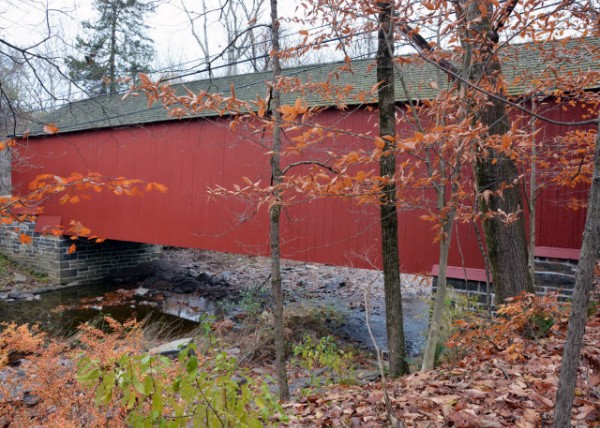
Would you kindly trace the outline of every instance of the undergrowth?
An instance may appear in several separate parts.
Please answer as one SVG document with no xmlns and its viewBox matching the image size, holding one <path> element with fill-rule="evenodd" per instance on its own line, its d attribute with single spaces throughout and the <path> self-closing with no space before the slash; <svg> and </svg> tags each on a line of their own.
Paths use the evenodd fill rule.
<svg viewBox="0 0 600 428">
<path fill-rule="evenodd" d="M 335 383 L 342 384 L 354 384 L 354 354 L 339 349 L 331 336 L 325 336 L 316 341 L 307 335 L 302 342 L 294 345 L 293 350 L 294 357 L 292 361 L 309 372 L 311 386 L 319 386 L 323 384 L 327 385 Z"/>
<path fill-rule="evenodd" d="M 469 319 L 455 321 L 456 331 L 448 341 L 447 346 L 464 352 L 475 353 L 483 358 L 500 352 L 511 361 L 522 361 L 527 359 L 525 349 L 528 341 L 538 341 L 550 336 L 567 323 L 569 305 L 558 300 L 557 294 L 538 296 L 532 294 L 524 293 L 516 297 L 507 299 L 507 303 L 498 307 L 497 316 L 491 319 L 485 317 L 475 316 Z"/>
<path fill-rule="evenodd" d="M 3 275 L 7 273 L 8 267 L 9 265 L 10 267 L 10 263 L 3 254 L 0 254 L 0 275 Z"/>
<path fill-rule="evenodd" d="M 6 256 L 0 253 L 0 282 L 2 281 L 6 282 L 12 279 L 11 275 L 14 271 L 21 272 L 30 277 L 35 281 L 39 283 L 46 283 L 50 281 L 47 274 L 38 272 L 19 266 L 15 263 L 6 258 Z"/>
<path fill-rule="evenodd" d="M 449 289 L 446 295 L 442 323 L 440 330 L 440 337 L 436 346 L 435 363 L 435 367 L 442 363 L 448 363 L 452 364 L 461 359 L 464 354 L 463 350 L 457 347 L 447 346 L 447 342 L 458 330 L 457 321 L 467 319 L 473 315 L 473 311 L 470 309 L 472 305 L 467 296 Z"/>
<path fill-rule="evenodd" d="M 144 351 L 144 333 L 139 323 L 134 320 L 121 324 L 109 317 L 104 317 L 111 330 L 107 332 L 89 324 L 81 326 L 79 334 L 69 342 L 49 340 L 34 327 L 5 325 L 0 337 L 0 358 L 2 381 L 0 385 L 0 406 L 1 424 L 11 426 L 160 426 L 169 427 L 194 426 L 249 427 L 268 426 L 286 418 L 264 383 L 239 367 L 237 361 L 224 353 L 209 349 L 199 354 L 194 344 L 181 350 L 175 360 L 159 355 L 151 355 Z M 29 355 L 19 368 L 7 366 L 14 352 Z"/>
</svg>

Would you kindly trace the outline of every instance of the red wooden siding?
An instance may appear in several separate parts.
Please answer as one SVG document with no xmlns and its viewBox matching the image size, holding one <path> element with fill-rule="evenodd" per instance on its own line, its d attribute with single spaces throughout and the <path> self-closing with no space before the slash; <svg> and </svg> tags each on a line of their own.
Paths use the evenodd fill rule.
<svg viewBox="0 0 600 428">
<path fill-rule="evenodd" d="M 236 198 L 210 199 L 206 189 L 218 185 L 230 188 L 245 176 L 268 184 L 270 178 L 267 149 L 258 144 L 263 136 L 242 130 L 231 132 L 227 118 L 198 119 L 120 129 L 97 130 L 31 139 L 23 152 L 32 168 L 13 170 L 13 181 L 16 192 L 23 192 L 33 177 L 42 172 L 67 175 L 73 172 L 98 172 L 108 176 L 122 176 L 163 183 L 170 189 L 166 194 L 151 193 L 139 198 L 117 197 L 111 194 L 101 194 L 75 205 L 48 204 L 45 215 L 60 216 L 64 225 L 75 218 L 101 236 L 110 239 L 198 248 L 245 254 L 268 254 L 267 217 L 265 207 L 253 215 L 254 205 Z M 283 215 L 283 256 L 292 259 L 361 267 L 380 266 L 379 208 L 375 206 L 358 206 L 348 199 L 331 198 L 318 200 L 300 201 L 286 208 Z M 582 190 L 548 188 L 538 202 L 538 245 L 548 247 L 579 248 L 585 217 L 585 211 L 572 212 L 563 206 L 573 193 Z M 401 263 L 405 272 L 429 272 L 437 261 L 438 247 L 432 244 L 431 224 L 418 219 L 421 212 L 409 211 L 400 214 Z M 473 225 L 461 224 L 454 236 L 449 265 L 461 266 L 463 256 L 467 268 L 482 268 L 482 258 L 477 246 Z M 319 121 L 335 122 L 337 126 L 357 133 L 376 132 L 374 113 L 364 110 L 347 113 L 330 110 L 322 113 Z M 332 145 L 350 147 L 367 144 L 348 135 L 332 141 Z M 577 119 L 579 112 L 556 112 L 560 120 Z M 545 138 L 566 130 L 560 127 L 547 127 Z"/>
</svg>

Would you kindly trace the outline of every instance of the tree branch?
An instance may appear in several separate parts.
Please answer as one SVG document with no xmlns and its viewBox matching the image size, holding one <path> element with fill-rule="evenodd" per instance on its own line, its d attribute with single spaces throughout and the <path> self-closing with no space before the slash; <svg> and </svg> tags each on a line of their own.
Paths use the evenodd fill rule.
<svg viewBox="0 0 600 428">
<path fill-rule="evenodd" d="M 322 168 L 326 169 L 335 174 L 339 174 L 339 171 L 336 170 L 325 163 L 317 161 L 311 161 L 307 160 L 305 161 L 299 161 L 292 163 L 288 165 L 283 169 L 281 174 L 284 175 L 291 169 L 298 166 L 305 165 L 311 165 L 318 166 Z"/>
<path fill-rule="evenodd" d="M 482 93 L 489 97 L 500 101 L 529 115 L 550 124 L 562 126 L 579 126 L 594 125 L 598 123 L 598 119 L 592 119 L 584 121 L 570 122 L 559 121 L 548 118 L 507 99 L 504 97 L 490 92 L 478 86 L 467 79 L 461 76 L 458 70 L 450 61 L 443 59 L 433 60 L 425 53 L 433 53 L 434 49 L 427 41 L 408 25 L 404 23 L 399 23 L 400 30 L 407 38 L 413 47 L 415 47 L 420 57 L 429 63 L 441 69 L 449 75 L 454 81 L 458 81 L 465 84 L 478 92 Z"/>
<path fill-rule="evenodd" d="M 509 0 L 506 5 L 505 8 L 501 11 L 495 26 L 494 28 L 488 36 L 494 43 L 498 43 L 499 37 L 498 32 L 505 26 L 508 19 L 514 10 L 519 1 L 520 0 Z"/>
</svg>

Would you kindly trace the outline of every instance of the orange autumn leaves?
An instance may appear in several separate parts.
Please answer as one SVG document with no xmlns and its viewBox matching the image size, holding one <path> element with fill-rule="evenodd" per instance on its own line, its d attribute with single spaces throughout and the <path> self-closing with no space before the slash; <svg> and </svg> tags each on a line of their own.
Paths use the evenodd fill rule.
<svg viewBox="0 0 600 428">
<path fill-rule="evenodd" d="M 22 196 L 8 196 L 0 197 L 0 217 L 2 224 L 35 220 L 35 216 L 43 213 L 43 205 L 52 198 L 56 198 L 60 204 L 75 204 L 91 198 L 94 193 L 109 192 L 118 196 L 140 197 L 146 193 L 154 191 L 164 193 L 168 191 L 167 187 L 161 183 L 151 182 L 146 183 L 139 179 L 128 179 L 124 177 L 107 177 L 99 173 L 92 172 L 85 174 L 75 172 L 66 177 L 53 174 L 39 174 L 29 185 L 29 193 Z M 43 233 L 56 235 L 65 234 L 70 235 L 72 239 L 83 237 L 101 242 L 104 240 L 92 234 L 91 230 L 77 221 L 72 221 L 65 227 L 58 225 L 54 227 L 45 229 Z M 32 236 L 16 228 L 21 243 L 29 245 L 32 241 Z M 76 245 L 72 244 L 67 251 L 69 255 L 76 250 Z"/>
<path fill-rule="evenodd" d="M 48 134 L 55 134 L 59 132 L 59 128 L 53 123 L 48 123 L 43 126 L 43 131 Z"/>
</svg>

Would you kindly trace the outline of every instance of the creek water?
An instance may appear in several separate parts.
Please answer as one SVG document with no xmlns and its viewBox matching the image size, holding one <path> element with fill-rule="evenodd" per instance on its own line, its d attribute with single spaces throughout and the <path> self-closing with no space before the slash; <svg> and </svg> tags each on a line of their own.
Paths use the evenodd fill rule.
<svg viewBox="0 0 600 428">
<path fill-rule="evenodd" d="M 114 293 L 118 290 L 135 290 L 138 285 L 108 284 L 106 285 L 87 285 L 72 287 L 41 293 L 38 300 L 28 301 L 23 300 L 9 301 L 0 301 L 0 322 L 9 322 L 37 324 L 51 335 L 68 336 L 76 332 L 79 324 L 100 319 L 104 315 L 109 315 L 118 321 L 123 322 L 134 317 L 138 320 L 148 319 L 149 322 L 164 324 L 170 334 L 176 335 L 188 332 L 195 328 L 202 313 L 215 313 L 218 308 L 217 302 L 200 298 L 190 298 L 190 305 L 183 305 L 177 297 L 167 298 L 159 302 L 152 302 L 140 296 L 133 296 L 121 303 L 113 304 L 105 301 L 104 297 L 109 293 Z"/>
<path fill-rule="evenodd" d="M 374 350 L 373 338 L 380 350 L 387 351 L 387 340 L 385 311 L 383 307 L 373 307 L 370 314 L 369 323 L 373 337 L 369 334 L 364 311 L 339 306 L 338 308 L 344 316 L 344 325 L 341 329 L 343 335 L 356 341 L 363 347 Z M 425 344 L 428 325 L 429 306 L 428 299 L 421 297 L 409 297 L 403 299 L 403 321 L 406 353 L 410 357 L 415 357 L 421 354 Z"/>
<path fill-rule="evenodd" d="M 161 330 L 167 335 L 180 336 L 194 329 L 203 314 L 220 315 L 225 314 L 223 307 L 231 308 L 236 306 L 233 302 L 197 296 L 193 294 L 171 294 L 161 300 L 155 300 L 138 295 L 134 291 L 138 285 L 107 284 L 101 285 L 78 286 L 41 293 L 38 300 L 28 301 L 23 300 L 7 301 L 0 301 L 0 322 L 9 322 L 38 324 L 51 335 L 68 336 L 76 332 L 78 325 L 90 321 L 99 320 L 104 315 L 109 315 L 118 321 L 123 322 L 134 316 L 139 320 L 146 319 L 151 323 L 160 323 Z M 417 297 L 404 299 L 403 305 L 406 348 L 409 356 L 418 356 L 422 350 L 428 323 L 428 304 L 425 299 Z M 365 312 L 358 309 L 350 309 L 334 299 L 325 299 L 323 303 L 339 311 L 344 317 L 344 324 L 340 331 L 346 337 L 369 349 L 374 349 L 371 336 L 368 331 L 365 319 Z M 375 307 L 371 312 L 370 326 L 377 345 L 383 350 L 387 349 L 385 314 L 382 308 Z M 125 297 L 115 300 L 115 293 L 119 295 L 119 289 Z"/>
</svg>

